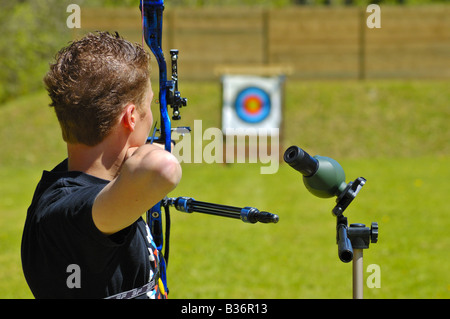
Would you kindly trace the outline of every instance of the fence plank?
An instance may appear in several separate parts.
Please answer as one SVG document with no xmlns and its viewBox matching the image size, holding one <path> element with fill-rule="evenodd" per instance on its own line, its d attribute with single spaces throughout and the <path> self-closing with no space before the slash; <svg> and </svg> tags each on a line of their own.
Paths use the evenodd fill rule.
<svg viewBox="0 0 450 319">
<path fill-rule="evenodd" d="M 180 49 L 180 68 L 183 78 L 205 80 L 217 79 L 217 67 L 229 66 L 236 69 L 240 66 L 251 67 L 283 65 L 291 71 L 289 77 L 310 79 L 337 78 L 381 78 L 385 77 L 418 78 L 450 78 L 450 5 L 413 7 L 381 6 L 381 29 L 369 29 L 364 22 L 368 15 L 363 7 L 293 7 L 280 9 L 224 8 L 174 8 L 166 9 L 163 46 L 166 53 L 170 47 Z M 142 42 L 140 12 L 136 9 L 86 9 L 82 10 L 82 29 L 76 32 L 78 37 L 88 31 L 99 30 L 117 31 L 133 42 Z M 153 60 L 152 68 L 157 67 Z"/>
<path fill-rule="evenodd" d="M 382 29 L 366 30 L 366 61 L 367 71 L 370 76 L 376 78 L 390 77 L 445 78 L 450 78 L 450 21 L 448 17 L 450 13 L 450 6 L 437 7 L 409 8 L 389 7 L 382 11 L 381 21 Z"/>
</svg>

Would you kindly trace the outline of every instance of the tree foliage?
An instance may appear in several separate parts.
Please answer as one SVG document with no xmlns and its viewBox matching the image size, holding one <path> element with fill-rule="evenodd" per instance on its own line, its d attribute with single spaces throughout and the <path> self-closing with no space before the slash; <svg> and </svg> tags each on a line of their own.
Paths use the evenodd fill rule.
<svg viewBox="0 0 450 319">
<path fill-rule="evenodd" d="M 69 1 L 63 0 L 48 0 L 18 1 L 0 0 L 0 28 L 2 32 L 0 39 L 0 101 L 4 101 L 9 98 L 26 94 L 42 87 L 42 79 L 48 67 L 48 63 L 57 51 L 65 42 L 70 34 L 66 26 L 66 8 Z"/>
</svg>

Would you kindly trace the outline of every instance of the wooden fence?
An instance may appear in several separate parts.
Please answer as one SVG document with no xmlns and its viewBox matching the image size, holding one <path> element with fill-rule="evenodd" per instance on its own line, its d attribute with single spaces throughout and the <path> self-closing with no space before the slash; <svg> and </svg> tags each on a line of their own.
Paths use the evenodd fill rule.
<svg viewBox="0 0 450 319">
<path fill-rule="evenodd" d="M 369 29 L 365 22 L 369 14 L 361 7 L 297 7 L 277 9 L 223 8 L 166 8 L 163 45 L 167 56 L 170 48 L 180 49 L 179 69 L 182 79 L 210 80 L 218 78 L 221 73 L 259 73 L 263 70 L 282 72 L 295 79 L 368 79 L 383 78 L 450 79 L 450 5 L 437 6 L 404 7 L 398 6 L 381 6 L 381 28 Z M 93 30 L 117 31 L 131 41 L 142 42 L 139 9 L 81 9 L 81 29 L 75 30 L 76 37 Z"/>
</svg>

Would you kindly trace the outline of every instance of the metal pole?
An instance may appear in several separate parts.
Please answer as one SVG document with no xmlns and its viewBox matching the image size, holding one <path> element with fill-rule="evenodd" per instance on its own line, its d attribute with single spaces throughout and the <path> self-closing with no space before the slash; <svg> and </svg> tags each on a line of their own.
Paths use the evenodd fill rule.
<svg viewBox="0 0 450 319">
<path fill-rule="evenodd" d="M 354 252 L 353 259 L 353 299 L 363 299 L 363 286 L 364 288 L 363 281 L 363 249 L 354 249 L 353 254 Z"/>
</svg>

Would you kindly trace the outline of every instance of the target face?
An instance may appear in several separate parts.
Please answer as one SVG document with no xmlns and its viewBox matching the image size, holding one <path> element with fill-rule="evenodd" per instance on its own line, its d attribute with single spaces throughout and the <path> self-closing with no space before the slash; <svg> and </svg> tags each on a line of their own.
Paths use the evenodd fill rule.
<svg viewBox="0 0 450 319">
<path fill-rule="evenodd" d="M 270 113 L 271 107 L 271 102 L 269 94 L 265 91 L 260 88 L 254 87 L 248 87 L 243 90 L 239 92 L 236 98 L 235 103 L 235 110 L 240 119 L 248 123 L 258 123 L 262 121 L 267 118 Z"/>
<path fill-rule="evenodd" d="M 284 76 L 279 76 L 265 77 L 249 75 L 224 75 L 222 78 L 222 93 L 223 97 L 222 112 L 222 130 L 225 134 L 232 134 L 233 130 L 250 130 L 280 128 L 282 117 L 282 88 L 284 80 Z"/>
</svg>

